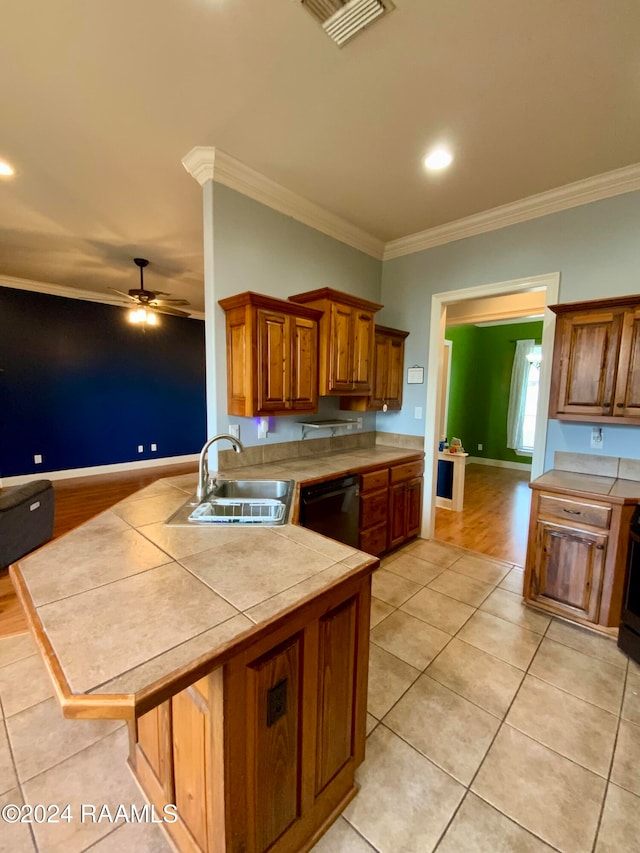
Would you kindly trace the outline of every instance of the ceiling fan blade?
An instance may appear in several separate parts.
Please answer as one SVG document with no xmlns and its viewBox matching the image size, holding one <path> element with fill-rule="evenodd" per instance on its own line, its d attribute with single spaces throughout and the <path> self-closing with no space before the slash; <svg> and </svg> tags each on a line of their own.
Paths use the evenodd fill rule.
<svg viewBox="0 0 640 853">
<path fill-rule="evenodd" d="M 189 301 L 185 299 L 154 299 L 151 304 L 156 305 L 171 305 L 175 306 L 182 305 L 189 305 Z"/>
<path fill-rule="evenodd" d="M 115 293 L 132 301 L 133 302 L 137 302 L 138 300 L 134 297 L 129 294 L 110 287 L 109 289 L 113 291 Z"/>
<path fill-rule="evenodd" d="M 187 317 L 191 316 L 190 313 L 177 309 L 169 307 L 157 306 L 151 306 L 151 310 L 155 311 L 158 313 L 167 314 L 176 316 Z"/>
</svg>

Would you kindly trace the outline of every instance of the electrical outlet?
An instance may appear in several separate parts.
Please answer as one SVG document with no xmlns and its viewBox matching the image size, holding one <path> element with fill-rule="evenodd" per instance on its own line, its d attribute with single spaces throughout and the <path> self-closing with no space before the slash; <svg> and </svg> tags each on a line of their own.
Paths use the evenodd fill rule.
<svg viewBox="0 0 640 853">
<path fill-rule="evenodd" d="M 228 433 L 237 439 L 240 439 L 240 424 L 228 424 Z"/>
<path fill-rule="evenodd" d="M 42 455 L 40 454 L 35 454 L 34 457 L 34 464 L 42 464 Z"/>
<path fill-rule="evenodd" d="M 418 420 L 422 419 L 422 407 L 416 406 L 414 409 L 414 419 L 418 419 Z"/>
<path fill-rule="evenodd" d="M 150 446 L 151 451 L 153 452 L 157 451 L 157 444 L 153 443 Z"/>
<path fill-rule="evenodd" d="M 144 451 L 144 446 L 142 445 L 138 445 L 138 453 L 143 453 Z"/>
<path fill-rule="evenodd" d="M 266 439 L 268 435 L 269 421 L 268 417 L 261 417 L 259 422 L 258 429 L 258 439 Z"/>
<path fill-rule="evenodd" d="M 591 431 L 590 444 L 590 448 L 593 449 L 602 450 L 604 443 L 604 438 L 603 431 L 601 427 L 594 427 Z"/>
<path fill-rule="evenodd" d="M 358 417 L 357 420 L 357 428 L 359 429 L 363 429 L 363 417 Z"/>
<path fill-rule="evenodd" d="M 483 449 L 483 445 L 484 444 L 480 443 L 477 445 L 477 449 L 480 451 L 484 450 Z"/>
</svg>

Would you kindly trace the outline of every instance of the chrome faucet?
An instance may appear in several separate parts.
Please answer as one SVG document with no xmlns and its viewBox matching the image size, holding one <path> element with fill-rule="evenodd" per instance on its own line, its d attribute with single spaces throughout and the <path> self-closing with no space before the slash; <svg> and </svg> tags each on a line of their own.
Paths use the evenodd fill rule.
<svg viewBox="0 0 640 853">
<path fill-rule="evenodd" d="M 238 453 L 242 452 L 244 448 L 239 439 L 229 434 L 217 434 L 207 441 L 200 452 L 198 482 L 196 497 L 199 502 L 203 500 L 210 490 L 208 488 L 209 475 L 208 466 L 208 452 L 211 445 L 216 441 L 222 439 L 227 439 L 232 443 L 234 451 Z"/>
</svg>

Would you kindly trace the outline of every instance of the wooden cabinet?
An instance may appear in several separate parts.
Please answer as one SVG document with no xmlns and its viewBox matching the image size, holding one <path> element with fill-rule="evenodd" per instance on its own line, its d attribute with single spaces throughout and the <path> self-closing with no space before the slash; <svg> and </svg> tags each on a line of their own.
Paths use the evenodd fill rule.
<svg viewBox="0 0 640 853">
<path fill-rule="evenodd" d="M 341 398 L 341 409 L 363 411 L 399 411 L 402 406 L 403 378 L 404 370 L 404 342 L 409 333 L 387 327 L 375 326 L 372 392 L 367 398 Z"/>
<path fill-rule="evenodd" d="M 377 557 L 387 551 L 389 498 L 388 482 L 389 478 L 389 469 L 385 467 L 377 471 L 369 472 L 362 475 L 360 493 L 360 520 L 359 549 Z"/>
<path fill-rule="evenodd" d="M 367 397 L 372 391 L 375 314 L 383 306 L 330 288 L 323 288 L 289 297 L 292 302 L 320 310 L 322 314 L 319 325 L 319 392 L 320 396 L 339 395 Z"/>
<path fill-rule="evenodd" d="M 388 549 L 395 548 L 411 538 L 419 534 L 421 525 L 422 493 L 424 462 L 422 460 L 390 467 L 390 474 L 388 528 Z"/>
<path fill-rule="evenodd" d="M 371 566 L 361 577 L 351 577 L 263 631 L 261 636 L 240 645 L 228 662 L 164 701 L 130 725 L 131 744 L 130 765 L 158 815 L 167 803 L 177 804 L 177 820 L 163 825 L 179 850 L 200 853 L 284 853 L 310 848 L 357 792 L 354 773 L 364 758 L 367 693 Z"/>
<path fill-rule="evenodd" d="M 552 493 L 541 490 L 531 483 L 533 491 L 524 584 L 524 600 L 551 613 L 594 626 L 617 627 L 620 619 L 629 527 L 633 506 L 594 497 L 581 497 L 574 494 Z"/>
<path fill-rule="evenodd" d="M 640 423 L 640 297 L 633 297 L 553 306 L 552 309 L 558 316 L 554 346 L 549 416 L 556 419 L 608 423 Z"/>
<path fill-rule="evenodd" d="M 321 313 L 311 308 L 251 292 L 246 292 L 219 301 L 226 315 L 227 361 L 227 389 L 228 413 L 241 416 L 276 415 L 317 411 L 318 381 L 318 323 Z"/>
</svg>

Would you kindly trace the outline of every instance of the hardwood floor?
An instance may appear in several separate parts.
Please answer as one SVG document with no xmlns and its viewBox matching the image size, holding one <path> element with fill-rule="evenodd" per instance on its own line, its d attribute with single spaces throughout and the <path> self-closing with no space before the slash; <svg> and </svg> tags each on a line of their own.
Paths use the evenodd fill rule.
<svg viewBox="0 0 640 853">
<path fill-rule="evenodd" d="M 56 504 L 54 526 L 54 539 L 76 527 L 138 490 L 160 478 L 197 471 L 197 463 L 182 463 L 119 473 L 99 475 L 55 481 Z M 15 594 L 9 575 L 8 569 L 0 570 L 0 637 L 7 636 L 27 630 L 26 618 Z"/>
<path fill-rule="evenodd" d="M 436 509 L 435 538 L 523 566 L 525 562 L 531 494 L 528 484 L 530 473 L 512 469 L 470 464 L 466 466 L 465 477 L 464 507 L 462 513 L 440 508 Z"/>
</svg>

